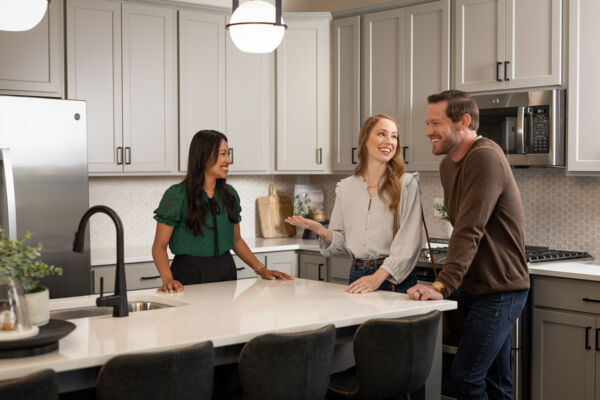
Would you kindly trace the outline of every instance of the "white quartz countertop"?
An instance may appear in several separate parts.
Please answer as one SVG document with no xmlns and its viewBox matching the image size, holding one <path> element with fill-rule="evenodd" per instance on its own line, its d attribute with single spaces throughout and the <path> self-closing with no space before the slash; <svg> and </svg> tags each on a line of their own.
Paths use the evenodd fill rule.
<svg viewBox="0 0 600 400">
<path fill-rule="evenodd" d="M 592 281 L 600 281 L 600 260 L 595 260 L 593 261 L 561 261 L 541 263 L 531 264 L 528 265 L 530 274 L 535 275 L 547 276 L 564 278 L 585 280 Z"/>
<path fill-rule="evenodd" d="M 20 376 L 46 368 L 51 368 L 58 372 L 68 371 L 101 365 L 113 356 L 125 353 L 163 350 L 211 340 L 216 348 L 231 345 L 244 343 L 258 335 L 271 332 L 288 332 L 308 330 L 332 324 L 338 328 L 357 325 L 369 319 L 377 317 L 401 317 L 422 314 L 435 309 L 442 311 L 456 309 L 456 302 L 447 300 L 431 301 L 420 301 L 410 300 L 407 295 L 384 291 L 378 291 L 365 294 L 349 294 L 344 292 L 344 285 L 301 279 L 291 281 L 252 279 L 187 286 L 182 293 L 174 294 L 156 293 L 154 289 L 128 292 L 129 300 L 149 300 L 178 306 L 132 313 L 128 317 L 118 318 L 107 316 L 73 319 L 76 329 L 60 341 L 58 350 L 44 355 L 0 360 L 0 380 Z M 97 296 L 77 297 L 51 300 L 51 310 L 93 305 Z"/>
<path fill-rule="evenodd" d="M 252 238 L 244 239 L 250 248 L 255 253 L 292 250 L 300 250 L 319 251 L 318 240 L 309 240 L 293 237 L 287 237 L 285 238 L 275 238 L 271 239 L 257 238 Z M 148 262 L 152 261 L 151 244 L 147 246 L 126 246 L 124 250 L 125 263 Z M 110 265 L 116 265 L 116 247 L 114 248 L 95 248 L 91 249 L 91 266 Z M 169 259 L 173 259 L 173 255 L 168 250 Z"/>
</svg>

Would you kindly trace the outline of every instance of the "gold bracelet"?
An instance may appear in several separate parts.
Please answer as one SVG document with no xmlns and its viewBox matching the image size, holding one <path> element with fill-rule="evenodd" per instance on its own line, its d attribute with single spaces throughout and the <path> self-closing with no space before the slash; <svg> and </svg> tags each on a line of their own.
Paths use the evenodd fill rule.
<svg viewBox="0 0 600 400">
<path fill-rule="evenodd" d="M 253 268 L 256 273 L 258 273 L 265 269 L 266 269 L 266 267 L 263 263 L 259 263 L 257 267 L 255 268 Z"/>
</svg>

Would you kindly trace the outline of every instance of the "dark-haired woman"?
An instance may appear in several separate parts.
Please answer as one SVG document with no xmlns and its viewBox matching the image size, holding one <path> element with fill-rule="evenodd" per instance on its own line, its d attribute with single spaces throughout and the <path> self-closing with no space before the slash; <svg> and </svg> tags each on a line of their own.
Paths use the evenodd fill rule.
<svg viewBox="0 0 600 400">
<path fill-rule="evenodd" d="M 156 232 L 152 250 L 153 259 L 162 279 L 162 286 L 157 290 L 164 292 L 180 292 L 184 285 L 224 281 L 236 279 L 236 270 L 231 249 L 263 279 L 292 279 L 289 275 L 273 270 L 269 270 L 256 258 L 240 235 L 241 208 L 238 194 L 226 181 L 229 166 L 231 162 L 227 140 L 224 134 L 211 130 L 204 130 L 196 133 L 190 145 L 187 175 L 183 181 L 170 187 L 163 195 L 154 217 L 157 222 Z M 167 245 L 175 256 L 170 268 L 167 253 Z"/>
<path fill-rule="evenodd" d="M 305 229 L 309 229 L 320 235 L 321 253 L 326 256 L 341 254 L 350 254 L 353 258 L 347 293 L 365 293 L 379 289 L 406 293 L 416 282 L 414 267 L 418 259 L 421 247 L 421 207 L 418 175 L 406 172 L 398 137 L 398 125 L 392 117 L 381 114 L 369 118 L 364 124 L 359 135 L 359 162 L 353 175 L 340 181 L 336 188 L 336 198 L 328 229 L 315 221 L 296 216 L 286 218 L 286 222 Z"/>
</svg>

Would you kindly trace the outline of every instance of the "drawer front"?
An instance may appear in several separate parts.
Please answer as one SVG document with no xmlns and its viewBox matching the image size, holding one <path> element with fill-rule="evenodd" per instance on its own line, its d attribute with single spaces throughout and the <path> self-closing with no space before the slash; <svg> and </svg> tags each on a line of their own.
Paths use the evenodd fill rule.
<svg viewBox="0 0 600 400">
<path fill-rule="evenodd" d="M 600 314 L 600 282 L 594 282 L 581 280 L 541 277 L 534 276 L 533 286 L 533 305 L 589 313 Z"/>
<path fill-rule="evenodd" d="M 330 282 L 343 283 L 347 284 L 352 263 L 352 259 L 349 257 L 329 257 L 329 272 L 328 276 Z"/>
<path fill-rule="evenodd" d="M 153 262 L 147 262 L 143 263 L 131 263 L 125 264 L 127 290 L 134 290 L 152 288 L 158 288 L 162 283 L 158 271 Z M 104 293 L 114 292 L 116 266 L 103 266 L 99 267 L 92 267 L 93 293 L 100 294 L 100 278 L 104 278 Z"/>
</svg>

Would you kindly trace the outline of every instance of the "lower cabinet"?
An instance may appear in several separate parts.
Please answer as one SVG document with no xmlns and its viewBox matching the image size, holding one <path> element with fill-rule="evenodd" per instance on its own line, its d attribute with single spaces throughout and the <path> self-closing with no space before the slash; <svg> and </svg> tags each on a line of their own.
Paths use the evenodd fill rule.
<svg viewBox="0 0 600 400">
<path fill-rule="evenodd" d="M 259 261 L 263 263 L 268 269 L 276 270 L 285 273 L 294 277 L 298 277 L 298 257 L 295 251 L 280 251 L 282 252 L 255 253 L 255 255 Z M 251 267 L 249 266 L 236 255 L 233 256 L 237 271 L 237 279 L 255 278 L 257 275 Z"/>
<path fill-rule="evenodd" d="M 305 279 L 324 281 L 347 285 L 349 274 L 352 258 L 339 256 L 331 257 L 325 257 L 316 252 L 301 252 L 299 256 L 298 277 Z"/>
<path fill-rule="evenodd" d="M 347 257 L 336 256 L 334 257 L 329 257 L 328 270 L 328 281 L 333 283 L 337 283 L 347 285 L 349 277 L 351 265 L 352 265 L 352 257 Z"/>
<path fill-rule="evenodd" d="M 139 263 L 129 263 L 125 264 L 127 290 L 133 290 L 155 288 L 161 286 L 162 282 L 159 274 L 154 262 L 143 262 Z M 100 293 L 100 279 L 103 278 L 103 292 L 114 292 L 116 266 L 100 266 L 92 267 L 92 293 L 96 294 Z"/>
<path fill-rule="evenodd" d="M 600 282 L 542 277 L 534 277 L 533 290 L 532 380 L 532 400 L 572 399 L 593 400 L 600 400 Z"/>
</svg>

